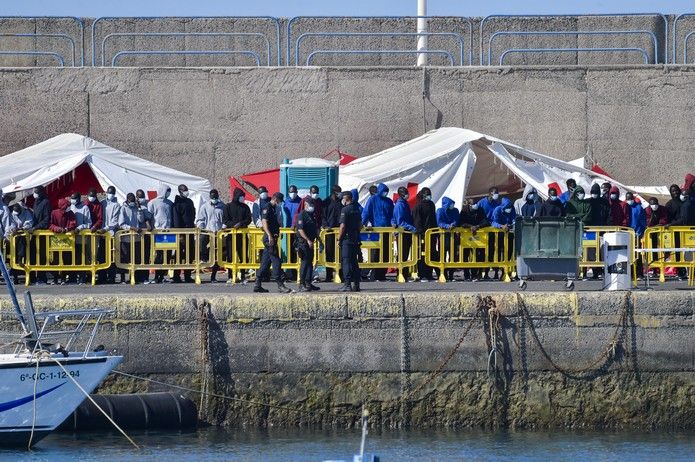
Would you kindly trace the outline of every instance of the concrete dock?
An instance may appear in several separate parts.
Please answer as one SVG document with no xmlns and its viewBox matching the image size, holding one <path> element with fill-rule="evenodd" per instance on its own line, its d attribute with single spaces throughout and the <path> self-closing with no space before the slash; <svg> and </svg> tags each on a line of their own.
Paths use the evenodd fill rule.
<svg viewBox="0 0 695 462">
<path fill-rule="evenodd" d="M 259 426 L 351 426 L 357 422 L 362 403 L 371 411 L 373 425 L 391 427 L 629 428 L 695 428 L 695 341 L 692 334 L 695 323 L 695 292 L 678 283 L 666 284 L 667 290 L 600 293 L 594 282 L 579 282 L 575 292 L 563 292 L 562 283 L 530 285 L 528 292 L 515 293 L 516 284 L 488 283 L 365 285 L 366 291 L 359 294 L 323 293 L 287 296 L 250 294 L 250 287 L 219 284 L 127 286 L 53 286 L 32 288 L 37 309 L 113 307 L 116 314 L 105 323 L 98 342 L 126 356 L 120 371 L 208 392 L 202 400 L 196 392 L 189 395 L 200 403 L 203 418 L 213 424 Z M 163 386 L 122 376 L 111 376 L 100 391 L 105 393 L 165 390 Z M 1 332 L 13 329 L 9 300 L 2 300 Z M 231 396 L 235 401 L 210 395 Z"/>
</svg>

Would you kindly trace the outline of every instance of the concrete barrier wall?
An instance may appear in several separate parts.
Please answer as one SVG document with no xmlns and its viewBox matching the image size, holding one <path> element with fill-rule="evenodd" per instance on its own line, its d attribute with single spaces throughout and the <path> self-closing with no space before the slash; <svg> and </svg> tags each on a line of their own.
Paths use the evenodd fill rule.
<svg viewBox="0 0 695 462">
<path fill-rule="evenodd" d="M 695 428 L 693 349 L 694 301 L 688 292 L 656 292 L 627 294 L 605 293 L 549 294 L 494 294 L 486 301 L 483 294 L 389 294 L 285 296 L 159 296 L 35 297 L 37 309 L 113 307 L 117 313 L 105 323 L 97 341 L 125 356 L 121 371 L 210 392 L 285 407 L 271 408 L 242 402 L 190 395 L 201 404 L 205 421 L 230 425 L 355 425 L 363 403 L 370 411 L 371 422 L 377 426 L 563 428 Z M 158 391 L 166 389 L 120 376 L 111 376 L 100 392 Z M 0 332 L 15 330 L 8 300 L 1 300 Z M 491 336 L 487 309 L 495 307 L 501 315 L 495 339 Z M 488 364 L 491 344 L 498 345 L 498 368 Z"/>
<path fill-rule="evenodd" d="M 362 157 L 416 137 L 438 126 L 457 126 L 477 130 L 567 161 L 590 153 L 600 164 L 625 184 L 679 184 L 692 167 L 695 138 L 691 125 L 695 112 L 695 68 L 625 66 L 594 68 L 573 67 L 537 68 L 477 68 L 455 69 L 376 68 L 166 69 L 136 68 L 104 69 L 60 69 L 36 68 L 0 70 L 0 155 L 10 153 L 64 132 L 82 133 L 122 150 L 211 180 L 221 190 L 227 190 L 228 176 L 267 169 L 287 158 L 318 156 L 335 147 Z"/>
<path fill-rule="evenodd" d="M 668 40 L 669 55 L 673 47 L 671 34 L 666 34 L 666 26 L 661 15 L 644 16 L 511 18 L 489 18 L 481 30 L 481 18 L 443 17 L 430 20 L 430 32 L 458 33 L 464 41 L 465 64 L 487 63 L 488 40 L 495 31 L 615 31 L 636 30 L 654 33 L 659 43 L 658 62 L 664 63 L 664 46 Z M 99 22 L 95 30 L 97 65 L 101 65 L 101 45 L 104 38 L 111 33 L 144 32 L 208 32 L 263 33 L 270 42 L 272 64 L 277 64 L 277 30 L 274 22 L 266 19 L 224 19 L 157 18 L 152 19 L 116 18 Z M 126 50 L 250 50 L 259 54 L 264 63 L 267 55 L 264 42 L 258 37 L 113 37 L 107 40 L 105 62 L 108 67 L 115 52 Z M 295 42 L 301 34 L 317 32 L 355 32 L 359 33 L 416 32 L 415 19 L 299 18 L 293 21 L 290 43 L 290 58 L 287 62 L 287 26 L 290 18 L 280 18 L 280 53 L 283 64 L 295 65 Z M 550 47 L 556 48 L 635 47 L 646 49 L 652 63 L 655 55 L 651 39 L 645 35 L 567 35 L 558 37 L 538 36 L 513 36 L 497 37 L 493 43 L 493 62 L 498 63 L 502 52 L 507 49 Z M 318 50 L 411 50 L 416 48 L 416 37 L 363 36 L 359 37 L 313 37 L 302 40 L 300 65 L 304 65 L 310 52 Z M 618 52 L 600 53 L 572 53 L 512 54 L 504 62 L 511 65 L 566 65 L 639 64 L 643 58 L 636 52 Z M 67 19 L 0 19 L 0 32 L 65 33 L 74 36 L 80 53 L 84 48 L 87 67 L 91 64 L 93 18 L 82 18 L 85 30 L 83 42 L 74 22 Z M 247 66 L 253 63 L 248 56 L 128 56 L 118 61 L 121 66 Z M 416 58 L 412 55 L 373 54 L 369 55 L 322 55 L 316 57 L 313 64 L 331 66 L 414 66 Z M 0 50 L 51 50 L 64 54 L 68 53 L 64 39 L 37 39 L 2 38 L 0 42 Z M 0 56 L 0 66 L 55 65 L 55 60 L 46 57 L 36 58 Z M 429 49 L 450 51 L 459 65 L 459 43 L 454 37 L 429 37 Z M 695 26 L 695 16 L 680 20 L 676 41 L 678 62 L 682 62 L 684 38 Z M 695 40 L 691 39 L 687 62 L 691 62 L 695 56 Z M 433 55 L 431 62 L 436 65 L 445 64 L 446 59 Z M 668 28 L 673 29 L 674 16 L 667 16 Z M 483 59 L 478 55 L 482 40 Z"/>
</svg>

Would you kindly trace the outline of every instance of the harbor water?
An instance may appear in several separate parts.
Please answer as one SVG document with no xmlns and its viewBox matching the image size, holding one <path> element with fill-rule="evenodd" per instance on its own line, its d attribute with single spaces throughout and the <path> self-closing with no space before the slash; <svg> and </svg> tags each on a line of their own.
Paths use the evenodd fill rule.
<svg viewBox="0 0 695 462">
<path fill-rule="evenodd" d="M 299 461 L 352 460 L 352 455 L 359 450 L 360 432 L 356 431 L 271 430 L 266 431 L 230 430 L 211 427 L 192 432 L 128 432 L 142 448 L 135 450 L 117 433 L 55 433 L 45 439 L 30 452 L 23 450 L 0 450 L 0 458 L 3 462 L 28 461 L 72 462 L 77 461 L 278 461 Z M 695 460 L 695 433 L 637 432 L 477 431 L 386 431 L 372 430 L 368 437 L 366 451 L 380 455 L 382 461 L 648 461 L 667 460 L 671 462 Z"/>
</svg>

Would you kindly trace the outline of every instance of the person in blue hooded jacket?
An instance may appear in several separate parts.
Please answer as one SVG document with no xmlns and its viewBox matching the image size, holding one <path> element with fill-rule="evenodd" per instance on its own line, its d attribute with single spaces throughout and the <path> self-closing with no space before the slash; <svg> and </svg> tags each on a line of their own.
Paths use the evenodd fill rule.
<svg viewBox="0 0 695 462">
<path fill-rule="evenodd" d="M 362 213 L 362 222 L 365 227 L 391 227 L 391 221 L 393 217 L 393 212 L 394 206 L 393 202 L 389 197 L 389 189 L 384 183 L 380 183 L 377 187 L 377 193 L 369 199 Z M 386 261 L 391 251 L 391 243 L 386 239 L 382 239 L 382 246 L 381 253 L 383 261 Z M 375 269 L 373 272 L 374 279 L 381 281 L 386 281 L 386 269 Z M 375 249 L 371 254 L 371 262 L 375 263 L 380 261 L 380 251 Z"/>
<path fill-rule="evenodd" d="M 495 208 L 499 206 L 501 202 L 499 198 L 500 196 L 498 188 L 494 187 L 491 187 L 486 197 L 479 200 L 476 205 L 484 211 L 489 222 L 492 222 L 492 213 L 494 212 Z"/>
<path fill-rule="evenodd" d="M 392 222 L 393 227 L 401 228 L 412 233 L 416 232 L 410 207 L 408 203 L 409 195 L 407 188 L 403 187 L 398 187 L 398 198 L 394 207 Z M 412 239 L 413 235 L 408 233 L 403 233 L 402 240 L 402 249 L 399 250 L 401 261 L 406 261 L 410 255 L 412 244 Z M 405 268 L 403 271 L 403 275 L 407 280 L 410 275 L 409 269 Z"/>
<path fill-rule="evenodd" d="M 634 194 L 630 192 L 627 192 L 625 197 L 630 217 L 630 226 L 635 232 L 635 233 L 639 247 L 647 227 L 646 212 L 641 203 L 635 200 Z M 637 258 L 637 275 L 641 277 L 643 273 L 642 259 Z"/>
<path fill-rule="evenodd" d="M 497 234 L 497 256 L 500 261 L 512 258 L 513 244 L 513 225 L 516 218 L 516 214 L 512 202 L 507 198 L 503 198 L 500 205 L 493 211 L 492 218 L 492 226 L 507 232 L 506 256 L 504 251 L 505 245 L 505 234 Z M 497 278 L 497 269 L 495 269 L 495 275 Z M 493 250 L 489 255 L 494 255 Z M 494 238 L 489 240 L 493 242 Z"/>
<path fill-rule="evenodd" d="M 442 207 L 436 210 L 437 225 L 442 229 L 450 230 L 454 228 L 458 225 L 460 216 L 459 211 L 455 206 L 455 201 L 445 195 L 442 199 Z M 444 233 L 442 236 L 443 244 L 440 242 L 438 247 L 445 252 L 440 256 L 447 261 L 458 261 L 458 246 L 459 239 L 458 235 L 451 233 Z M 446 270 L 444 275 L 447 281 L 453 281 L 454 270 Z M 453 239 L 454 253 L 452 254 L 451 249 Z M 446 258 L 448 254 L 448 260 Z"/>
</svg>

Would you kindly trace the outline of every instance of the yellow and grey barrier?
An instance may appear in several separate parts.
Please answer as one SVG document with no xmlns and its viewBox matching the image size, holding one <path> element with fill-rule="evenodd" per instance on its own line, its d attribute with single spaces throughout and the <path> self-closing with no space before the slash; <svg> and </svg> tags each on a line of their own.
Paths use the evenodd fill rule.
<svg viewBox="0 0 695 462">
<path fill-rule="evenodd" d="M 215 264 L 216 246 L 215 233 L 194 228 L 179 229 L 145 231 L 125 230 L 118 231 L 114 236 L 114 255 L 113 260 L 117 268 L 129 271 L 131 286 L 136 283 L 135 272 L 143 270 L 192 270 L 195 274 L 196 285 L 201 283 L 200 273 L 205 268 L 211 267 Z"/>
<path fill-rule="evenodd" d="M 243 270 L 256 270 L 260 267 L 262 251 L 264 250 L 263 237 L 265 233 L 261 228 L 226 229 L 219 231 L 216 238 L 217 242 L 216 260 L 219 267 L 232 271 L 232 281 L 236 283 L 239 272 Z M 291 228 L 281 228 L 277 246 L 284 270 L 288 269 L 299 270 L 300 262 L 296 252 L 293 247 L 296 232 Z"/>
<path fill-rule="evenodd" d="M 110 235 L 99 231 L 95 232 L 88 230 L 58 233 L 47 230 L 37 230 L 30 232 L 22 231 L 10 235 L 10 268 L 25 272 L 25 284 L 29 286 L 31 272 L 86 272 L 91 274 L 91 284 L 95 285 L 97 271 L 104 270 L 111 266 L 112 240 Z"/>
<path fill-rule="evenodd" d="M 388 269 L 392 268 L 397 270 L 397 280 L 400 284 L 405 282 L 405 270 L 407 269 L 416 275 L 417 258 L 420 254 L 418 236 L 412 232 L 400 228 L 386 227 L 363 228 L 363 237 L 360 245 L 362 253 L 362 259 L 359 263 L 359 269 Z M 334 270 L 334 282 L 341 282 L 340 274 L 341 262 L 341 248 L 338 240 L 339 228 L 322 229 L 321 236 L 327 247 L 331 242 L 334 247 L 334 258 L 328 262 L 325 251 L 319 254 L 317 264 Z M 407 246 L 408 239 L 410 242 L 408 255 L 404 255 L 403 249 Z"/>
<path fill-rule="evenodd" d="M 631 266 L 633 284 L 637 285 L 637 260 L 640 256 L 635 252 L 635 248 L 640 244 L 633 229 L 629 227 L 607 226 L 587 226 L 583 228 L 582 249 L 582 257 L 580 261 L 580 267 L 583 271 L 589 268 L 604 268 L 603 252 L 602 248 L 603 240 L 602 238 L 605 233 L 614 232 L 624 232 L 631 235 L 629 252 L 632 256 L 632 268 Z"/>
<path fill-rule="evenodd" d="M 670 267 L 677 268 L 683 268 L 688 270 L 688 284 L 692 287 L 695 283 L 695 252 L 681 249 L 690 249 L 695 248 L 695 227 L 691 226 L 677 226 L 669 227 L 660 226 L 647 228 L 644 238 L 644 249 L 675 249 L 673 250 L 664 250 L 646 253 L 646 269 L 653 268 L 659 270 L 659 282 L 665 282 L 665 270 Z"/>
<path fill-rule="evenodd" d="M 427 230 L 425 234 L 423 252 L 425 265 L 439 269 L 439 282 L 446 282 L 445 271 L 460 269 L 482 269 L 499 268 L 504 272 L 503 279 L 506 283 L 511 280 L 511 275 L 516 269 L 516 259 L 514 253 L 514 244 L 513 233 L 492 227 L 479 228 L 475 233 L 469 228 L 458 227 L 449 230 L 437 228 Z"/>
</svg>

